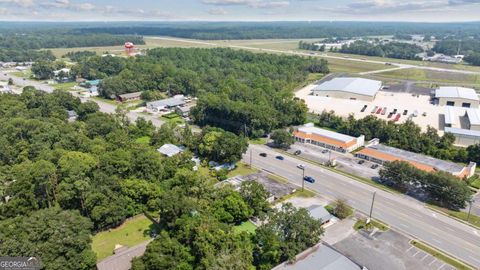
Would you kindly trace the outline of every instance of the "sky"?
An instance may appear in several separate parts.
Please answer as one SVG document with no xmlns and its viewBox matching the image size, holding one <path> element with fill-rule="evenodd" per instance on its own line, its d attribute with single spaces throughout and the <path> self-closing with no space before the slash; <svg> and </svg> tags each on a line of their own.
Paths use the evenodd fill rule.
<svg viewBox="0 0 480 270">
<path fill-rule="evenodd" d="M 470 21 L 480 21 L 480 0 L 312 0 L 129 0 L 0 0 L 0 20 L 21 21 L 127 21 L 131 20 L 140 21 L 286 21 L 342 21 L 349 20 L 372 21 L 410 21 L 433 22 Z"/>
</svg>

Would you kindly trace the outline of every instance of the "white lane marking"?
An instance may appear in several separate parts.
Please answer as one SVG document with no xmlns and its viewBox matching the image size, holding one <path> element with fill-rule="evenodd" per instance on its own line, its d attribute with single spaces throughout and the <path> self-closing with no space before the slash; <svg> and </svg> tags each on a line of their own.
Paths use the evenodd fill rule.
<svg viewBox="0 0 480 270">
<path fill-rule="evenodd" d="M 439 267 L 436 269 L 438 270 L 444 267 L 445 265 L 445 263 L 444 263 Z"/>
<path fill-rule="evenodd" d="M 401 223 L 399 224 L 404 227 L 409 228 L 409 226 L 405 224 Z"/>
<path fill-rule="evenodd" d="M 480 260 L 477 258 L 472 257 L 474 256 L 469 255 L 469 258 L 476 261 L 476 262 L 480 262 Z"/>
<path fill-rule="evenodd" d="M 473 230 L 473 232 L 475 235 L 479 235 L 477 231 L 475 230 Z"/>
<path fill-rule="evenodd" d="M 432 240 L 440 244 L 443 243 L 437 239 L 433 238 Z"/>
<path fill-rule="evenodd" d="M 413 245 L 404 252 L 407 253 L 413 248 L 415 247 Z"/>
<path fill-rule="evenodd" d="M 411 256 L 414 257 L 419 253 L 422 251 L 420 250 L 419 250 L 414 254 Z"/>
<path fill-rule="evenodd" d="M 432 216 L 436 218 L 438 216 L 434 213 L 432 213 Z"/>
<path fill-rule="evenodd" d="M 456 232 L 456 231 L 449 227 L 446 227 L 444 228 L 452 232 Z"/>
<path fill-rule="evenodd" d="M 435 258 L 434 259 L 434 260 L 427 265 L 430 266 L 435 262 L 438 260 Z"/>
</svg>

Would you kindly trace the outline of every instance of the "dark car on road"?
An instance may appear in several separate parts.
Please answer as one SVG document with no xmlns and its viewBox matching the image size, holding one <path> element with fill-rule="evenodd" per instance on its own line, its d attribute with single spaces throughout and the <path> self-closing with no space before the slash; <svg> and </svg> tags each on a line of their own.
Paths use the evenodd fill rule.
<svg viewBox="0 0 480 270">
<path fill-rule="evenodd" d="M 276 156 L 276 159 L 280 160 L 284 160 L 284 157 L 279 155 L 280 156 Z"/>
<path fill-rule="evenodd" d="M 260 153 L 259 155 L 263 157 L 267 157 L 267 154 L 265 153 Z"/>
<path fill-rule="evenodd" d="M 304 181 L 311 183 L 315 183 L 315 179 L 313 177 L 309 176 L 305 176 L 304 179 Z"/>
<path fill-rule="evenodd" d="M 377 164 L 373 164 L 371 167 L 371 169 L 376 169 L 380 166 Z"/>
<path fill-rule="evenodd" d="M 294 155 L 300 155 L 301 154 L 301 150 L 296 150 L 294 153 Z"/>
<path fill-rule="evenodd" d="M 360 160 L 359 159 L 358 164 L 362 165 L 361 164 L 365 163 L 365 161 L 364 160 Z"/>
</svg>

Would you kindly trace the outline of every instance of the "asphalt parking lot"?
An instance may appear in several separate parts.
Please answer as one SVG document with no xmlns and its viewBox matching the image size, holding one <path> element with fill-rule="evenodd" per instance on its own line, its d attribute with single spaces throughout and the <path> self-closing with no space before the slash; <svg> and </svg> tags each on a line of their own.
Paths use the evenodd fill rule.
<svg viewBox="0 0 480 270">
<path fill-rule="evenodd" d="M 370 270 L 408 270 L 412 269 L 419 270 L 453 270 L 455 268 L 414 247 L 409 243 L 410 239 L 394 231 L 390 230 L 386 232 L 378 232 L 371 236 L 364 232 L 360 231 L 353 234 L 347 238 L 335 244 L 334 247 L 352 260 L 366 267 Z"/>
<path fill-rule="evenodd" d="M 354 157 L 350 154 L 344 154 L 334 151 L 330 152 L 330 149 L 327 153 L 324 148 L 317 146 L 306 144 L 296 142 L 296 143 L 291 146 L 288 152 L 292 154 L 299 149 L 301 152 L 300 157 L 317 162 L 322 164 L 326 164 L 330 158 L 335 158 L 337 162 L 336 168 L 342 171 L 352 174 L 358 175 L 367 178 L 378 178 L 381 165 L 374 169 L 371 167 L 377 163 L 375 163 Z M 359 161 L 363 162 L 360 165 Z"/>
</svg>

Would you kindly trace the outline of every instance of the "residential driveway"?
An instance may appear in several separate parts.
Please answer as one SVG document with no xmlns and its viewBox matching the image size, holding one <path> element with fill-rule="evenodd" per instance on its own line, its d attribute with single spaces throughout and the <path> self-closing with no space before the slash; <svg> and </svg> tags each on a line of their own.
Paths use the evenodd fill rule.
<svg viewBox="0 0 480 270">
<path fill-rule="evenodd" d="M 366 233 L 360 231 L 353 234 L 347 238 L 335 244 L 334 247 L 346 256 L 371 270 L 409 270 L 413 269 L 418 270 L 452 270 L 456 268 L 436 259 L 432 256 L 416 248 L 409 243 L 410 239 L 394 231 L 390 230 L 386 232 L 377 232 L 371 237 Z"/>
</svg>

